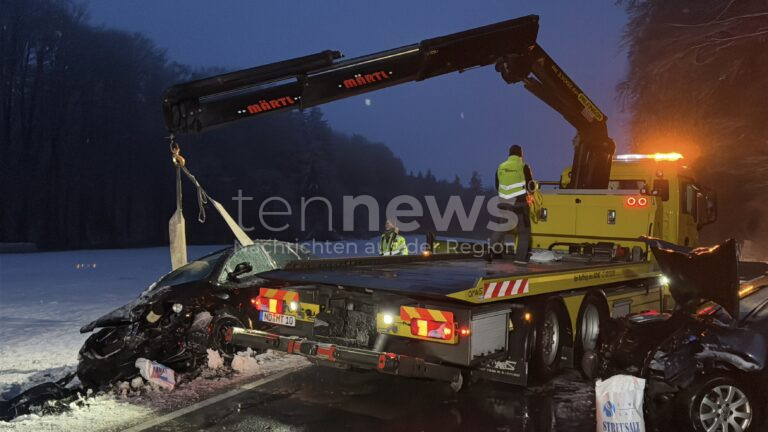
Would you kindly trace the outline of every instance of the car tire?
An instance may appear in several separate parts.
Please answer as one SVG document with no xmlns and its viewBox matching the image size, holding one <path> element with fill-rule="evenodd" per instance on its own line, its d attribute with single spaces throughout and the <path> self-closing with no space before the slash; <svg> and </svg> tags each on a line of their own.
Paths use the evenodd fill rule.
<svg viewBox="0 0 768 432">
<path fill-rule="evenodd" d="M 237 317 L 226 311 L 219 311 L 214 315 L 210 325 L 210 332 L 209 347 L 214 350 L 217 350 L 228 363 L 238 351 L 244 350 L 245 348 L 229 343 L 226 339 L 229 329 L 233 327 L 244 327 L 242 321 Z"/>
<path fill-rule="evenodd" d="M 532 356 L 532 364 L 531 364 L 534 380 L 542 383 L 548 381 L 559 371 L 565 333 L 564 326 L 566 324 L 563 319 L 560 304 L 556 301 L 547 301 L 541 313 L 540 319 L 536 320 L 535 329 L 536 333 Z"/>
<path fill-rule="evenodd" d="M 706 431 L 712 427 L 714 423 L 724 421 L 729 429 L 716 428 L 720 431 L 755 430 L 755 426 L 759 418 L 757 414 L 759 403 L 751 389 L 741 381 L 725 376 L 703 376 L 695 381 L 685 390 L 678 395 L 679 412 L 687 413 L 683 416 L 679 416 L 683 430 L 702 432 Z M 740 428 L 736 428 L 731 424 L 738 424 Z"/>
<path fill-rule="evenodd" d="M 609 317 L 608 308 L 604 300 L 599 296 L 595 294 L 587 294 L 583 301 L 578 317 L 576 331 L 574 363 L 583 377 L 589 380 L 589 374 L 582 365 L 582 360 L 585 353 L 589 351 L 595 351 L 599 345 L 599 336 L 601 327 Z"/>
</svg>

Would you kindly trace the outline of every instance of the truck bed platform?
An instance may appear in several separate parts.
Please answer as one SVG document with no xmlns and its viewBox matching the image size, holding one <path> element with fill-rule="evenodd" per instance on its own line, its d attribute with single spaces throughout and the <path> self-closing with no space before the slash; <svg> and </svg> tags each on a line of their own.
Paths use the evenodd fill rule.
<svg viewBox="0 0 768 432">
<path fill-rule="evenodd" d="M 480 258 L 463 256 L 445 257 L 435 256 L 385 257 L 297 261 L 283 269 L 265 272 L 258 275 L 269 280 L 301 285 L 306 284 L 319 284 L 388 292 L 429 298 L 452 299 L 473 303 L 482 303 L 560 290 L 566 287 L 578 288 L 599 283 L 612 283 L 657 276 L 658 268 L 652 262 L 588 262 L 563 260 L 544 263 L 515 264 L 511 259 L 494 260 L 491 264 Z"/>
</svg>

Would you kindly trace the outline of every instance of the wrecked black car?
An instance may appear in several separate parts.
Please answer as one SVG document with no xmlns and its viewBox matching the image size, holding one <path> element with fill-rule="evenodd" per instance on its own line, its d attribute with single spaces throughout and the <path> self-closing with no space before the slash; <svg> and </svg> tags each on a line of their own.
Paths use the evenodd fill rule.
<svg viewBox="0 0 768 432">
<path fill-rule="evenodd" d="M 729 240 L 712 248 L 687 249 L 651 239 L 650 246 L 669 283 L 670 292 L 676 303 L 673 313 L 649 312 L 607 322 L 601 330 L 601 340 L 597 350 L 584 358 L 584 367 L 591 375 L 603 378 L 620 373 L 635 375 L 646 379 L 646 420 L 650 430 L 736 431 L 751 430 L 765 430 L 765 414 L 768 407 L 768 369 L 768 274 L 739 285 L 735 241 Z"/>
<path fill-rule="evenodd" d="M 258 314 L 249 301 L 258 295 L 260 287 L 269 285 L 256 275 L 264 271 L 280 268 L 290 261 L 308 259 L 312 255 L 294 244 L 263 239 L 245 247 L 237 246 L 221 250 L 199 258 L 165 275 L 146 289 L 138 298 L 82 327 L 80 333 L 88 333 L 98 329 L 86 341 L 80 350 L 77 374 L 84 388 L 99 389 L 117 381 L 131 378 L 139 374 L 133 362 L 139 357 L 154 360 L 181 372 L 195 369 L 206 361 L 208 348 L 218 350 L 226 357 L 234 354 L 235 347 L 225 341 L 226 331 L 233 326 L 251 328 L 258 325 Z"/>
</svg>

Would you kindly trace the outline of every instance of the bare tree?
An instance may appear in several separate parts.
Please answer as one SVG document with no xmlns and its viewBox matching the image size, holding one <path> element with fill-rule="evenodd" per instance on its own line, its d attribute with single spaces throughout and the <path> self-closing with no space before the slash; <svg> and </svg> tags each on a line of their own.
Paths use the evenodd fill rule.
<svg viewBox="0 0 768 432">
<path fill-rule="evenodd" d="M 625 40 L 629 54 L 629 73 L 619 89 L 632 115 L 631 128 L 635 147 L 642 150 L 672 149 L 679 145 L 694 158 L 692 162 L 699 177 L 717 189 L 720 201 L 720 221 L 710 233 L 714 237 L 734 236 L 743 238 L 761 235 L 768 237 L 768 226 L 754 223 L 755 218 L 764 220 L 768 211 L 765 201 L 768 192 L 768 72 L 768 0 L 632 0 L 623 2 L 631 19 L 626 27 Z"/>
</svg>

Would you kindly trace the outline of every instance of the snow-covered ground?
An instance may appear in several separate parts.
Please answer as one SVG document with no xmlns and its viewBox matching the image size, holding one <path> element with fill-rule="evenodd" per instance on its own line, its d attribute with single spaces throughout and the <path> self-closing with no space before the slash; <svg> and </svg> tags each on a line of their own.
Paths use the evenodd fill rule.
<svg viewBox="0 0 768 432">
<path fill-rule="evenodd" d="M 134 298 L 151 283 L 171 269 L 168 248 L 145 248 L 147 249 L 95 250 L 15 254 L 0 254 L 0 397 L 7 398 L 19 392 L 19 385 L 47 380 L 48 375 L 59 375 L 64 370 L 73 368 L 77 361 L 77 351 L 87 336 L 79 333 L 80 327 Z M 198 256 L 219 248 L 215 246 L 191 246 L 189 256 Z"/>
<path fill-rule="evenodd" d="M 0 399 L 9 399 L 33 385 L 61 377 L 76 368 L 78 350 L 88 335 L 79 334 L 80 327 L 107 312 L 128 302 L 171 268 L 168 248 L 146 248 L 117 250 L 92 250 L 15 254 L 0 254 Z M 264 374 L 287 368 L 299 367 L 307 363 L 301 358 L 285 357 L 275 353 L 268 353 L 253 357 L 245 355 L 238 362 L 245 365 L 238 371 L 209 370 L 192 382 L 184 383 L 170 393 L 146 385 L 117 389 L 111 394 L 90 398 L 82 405 L 64 414 L 41 416 L 23 416 L 12 422 L 0 422 L 0 430 L 117 430 L 140 422 L 157 412 L 166 412 L 208 397 Z M 190 246 L 189 257 L 200 256 L 222 247 L 218 246 Z"/>
</svg>

